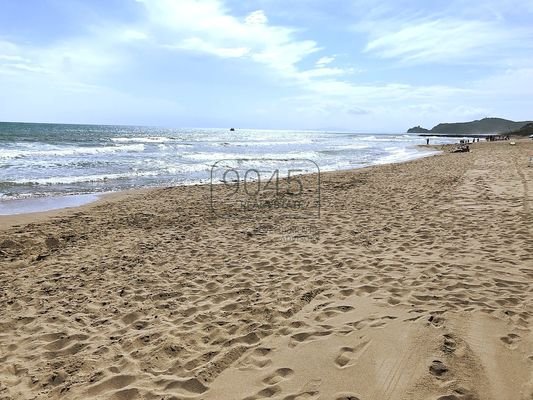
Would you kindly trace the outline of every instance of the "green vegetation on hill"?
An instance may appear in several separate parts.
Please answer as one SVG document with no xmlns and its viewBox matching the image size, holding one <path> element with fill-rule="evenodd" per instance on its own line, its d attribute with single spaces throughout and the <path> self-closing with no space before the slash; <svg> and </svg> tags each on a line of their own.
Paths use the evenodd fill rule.
<svg viewBox="0 0 533 400">
<path fill-rule="evenodd" d="M 421 127 L 421 126 L 418 126 L 408 129 L 407 133 L 428 133 L 431 132 L 427 129 Z"/>
<path fill-rule="evenodd" d="M 469 135 L 467 134 L 522 134 L 515 132 L 520 132 L 522 127 L 533 124 L 531 121 L 525 121 L 517 122 L 500 118 L 486 118 L 469 122 L 453 123 L 441 123 L 429 130 L 420 127 L 420 126 L 412 128 L 407 131 L 409 133 L 427 133 L 444 134 L 448 133 Z"/>
<path fill-rule="evenodd" d="M 520 136 L 526 136 L 533 135 L 533 123 L 527 123 L 519 129 L 510 133 L 511 135 Z"/>
</svg>

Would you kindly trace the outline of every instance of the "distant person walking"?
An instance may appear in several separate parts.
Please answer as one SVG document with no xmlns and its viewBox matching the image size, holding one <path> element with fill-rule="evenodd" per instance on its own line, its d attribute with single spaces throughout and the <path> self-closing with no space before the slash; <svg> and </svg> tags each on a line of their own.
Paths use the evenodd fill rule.
<svg viewBox="0 0 533 400">
<path fill-rule="evenodd" d="M 426 144 L 429 145 L 430 140 L 428 137 L 426 140 Z"/>
</svg>

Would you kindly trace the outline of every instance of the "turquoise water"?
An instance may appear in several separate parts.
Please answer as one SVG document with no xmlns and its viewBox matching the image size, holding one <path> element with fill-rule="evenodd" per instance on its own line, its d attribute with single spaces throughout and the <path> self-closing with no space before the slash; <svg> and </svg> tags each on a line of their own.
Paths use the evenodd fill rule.
<svg viewBox="0 0 533 400">
<path fill-rule="evenodd" d="M 425 144 L 425 139 L 412 135 L 402 134 L 392 135 L 302 131 L 278 131 L 238 129 L 234 132 L 224 129 L 171 129 L 150 127 L 13 123 L 0 123 L 0 201 L 58 195 L 97 193 L 143 187 L 208 182 L 212 165 L 222 159 L 252 158 L 287 159 L 302 158 L 312 160 L 324 171 L 351 168 L 383 163 L 402 161 L 430 154 L 414 147 L 418 144 Z"/>
</svg>

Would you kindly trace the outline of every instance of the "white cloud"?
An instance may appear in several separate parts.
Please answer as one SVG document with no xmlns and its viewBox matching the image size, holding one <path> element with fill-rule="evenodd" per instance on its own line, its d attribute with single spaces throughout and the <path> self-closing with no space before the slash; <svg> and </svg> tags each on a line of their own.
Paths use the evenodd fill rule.
<svg viewBox="0 0 533 400">
<path fill-rule="evenodd" d="M 187 50 L 211 54 L 223 58 L 239 58 L 249 53 L 250 49 L 243 47 L 218 47 L 203 39 L 198 37 L 191 37 L 183 40 L 179 43 L 175 45 L 165 45 L 164 47 L 171 49 Z"/>
<path fill-rule="evenodd" d="M 0 53 L 0 62 L 15 62 L 26 61 L 25 59 L 17 55 L 1 55 Z"/>
<path fill-rule="evenodd" d="M 258 63 L 266 65 L 286 77 L 292 79 L 299 74 L 298 63 L 311 54 L 320 50 L 316 42 L 312 40 L 302 40 L 296 38 L 296 30 L 288 27 L 271 25 L 263 10 L 257 10 L 240 19 L 231 15 L 220 0 L 182 0 L 178 1 L 166 0 L 137 0 L 143 3 L 148 13 L 150 23 L 155 27 L 164 30 L 160 33 L 158 41 L 168 48 L 193 50 L 203 52 L 221 57 L 246 57 Z"/>
<path fill-rule="evenodd" d="M 333 56 L 323 56 L 316 61 L 315 65 L 318 67 L 322 67 L 327 65 L 335 61 L 335 57 Z"/>
<path fill-rule="evenodd" d="M 378 115 L 392 125 L 409 114 L 439 120 L 446 117 L 475 115 L 492 109 L 491 101 L 528 103 L 525 98 L 533 98 L 533 93 L 526 83 L 533 80 L 531 65 L 533 43 L 532 28 L 510 24 L 494 1 L 494 19 L 476 19 L 475 9 L 464 13 L 439 12 L 423 14 L 388 1 L 381 1 L 376 8 L 360 15 L 355 33 L 365 35 L 347 43 L 360 43 L 360 39 L 368 39 L 360 54 L 348 49 L 339 49 L 341 42 L 337 43 L 335 51 L 342 55 L 343 67 L 339 66 L 335 55 L 316 56 L 319 51 L 329 51 L 310 36 L 316 33 L 273 23 L 264 10 L 259 9 L 246 15 L 234 15 L 223 0 L 137 0 L 146 12 L 132 24 L 118 24 L 111 21 L 98 23 L 78 37 L 67 37 L 46 46 L 0 41 L 0 85 L 17 89 L 17 82 L 24 86 L 42 81 L 61 98 L 70 98 L 63 93 L 90 93 L 93 100 L 100 93 L 108 93 L 101 86 L 114 85 L 106 75 L 123 69 L 127 72 L 129 60 L 153 69 L 158 61 L 140 59 L 140 50 L 176 52 L 178 61 L 188 56 L 182 52 L 196 52 L 231 61 L 224 64 L 257 67 L 257 75 L 275 77 L 268 82 L 286 95 L 279 115 L 287 114 L 287 110 L 300 110 L 311 121 L 317 115 L 347 124 L 362 118 L 375 123 Z M 403 69 L 401 74 L 395 75 L 396 64 L 382 59 L 399 61 L 402 67 L 431 62 L 445 68 L 454 63 L 484 63 L 492 68 L 493 76 L 469 83 L 464 76 L 454 79 L 452 69 L 440 70 L 424 84 L 410 84 L 418 70 Z M 347 64 L 351 56 L 368 74 L 360 74 L 357 80 L 350 79 L 354 69 Z M 157 82 L 157 77 L 143 76 L 148 83 Z M 139 90 L 140 98 L 143 90 L 131 85 L 131 91 Z M 238 99 L 246 104 L 247 98 Z"/>
<path fill-rule="evenodd" d="M 306 104 L 327 102 L 328 107 L 319 106 L 325 110 L 332 110 L 333 104 L 353 116 L 363 114 L 352 110 L 366 109 L 365 105 L 375 105 L 381 102 L 424 101 L 432 97 L 442 98 L 464 93 L 460 89 L 443 86 L 415 87 L 410 85 L 389 83 L 373 84 L 355 84 L 343 78 L 354 69 L 334 67 L 335 56 L 321 56 L 312 68 L 302 68 L 301 62 L 322 48 L 313 40 L 299 38 L 300 32 L 293 28 L 271 24 L 263 10 L 257 10 L 243 17 L 232 16 L 220 0 L 139 0 L 147 10 L 147 19 L 134 26 L 114 26 L 110 24 L 102 29 L 94 29 L 92 37 L 73 39 L 45 48 L 26 47 L 23 51 L 12 45 L 0 45 L 0 54 L 11 57 L 19 57 L 24 60 L 11 59 L 10 71 L 35 68 L 34 72 L 46 73 L 49 79 L 65 90 L 86 90 L 86 85 L 91 89 L 91 77 L 124 64 L 130 44 L 157 45 L 161 48 L 176 51 L 190 51 L 199 52 L 221 58 L 244 59 L 269 68 L 279 79 L 279 85 L 293 87 L 302 93 L 301 100 Z"/>
<path fill-rule="evenodd" d="M 499 18 L 487 20 L 468 18 L 464 16 L 458 16 L 437 14 L 421 17 L 417 13 L 410 16 L 378 17 L 374 20 L 363 20 L 355 26 L 356 31 L 368 33 L 369 39 L 363 52 L 383 58 L 394 59 L 411 64 L 416 63 L 438 63 L 442 64 L 465 63 L 498 63 L 510 55 L 514 55 L 521 49 L 533 50 L 533 29 L 510 26 Z"/>
<path fill-rule="evenodd" d="M 118 39 L 126 42 L 143 40 L 147 40 L 149 36 L 146 32 L 143 32 L 139 30 L 126 28 L 126 29 L 117 32 L 117 37 Z"/>
<path fill-rule="evenodd" d="M 29 57 L 22 48 L 13 43 L 5 41 L 0 41 L 0 74 L 9 75 L 13 75 L 31 73 L 39 73 L 44 72 L 44 68 Z"/>
<path fill-rule="evenodd" d="M 249 25 L 264 25 L 268 23 L 268 19 L 263 10 L 258 10 L 249 14 L 245 19 L 245 23 Z"/>
<path fill-rule="evenodd" d="M 15 43 L 0 41 L 0 87 L 12 87 L 12 93 L 10 97 L 14 99 L 18 94 L 28 100 L 28 93 L 34 92 L 36 97 L 40 90 L 44 92 L 39 94 L 51 98 L 65 98 L 66 94 L 72 94 L 103 93 L 107 89 L 101 82 L 106 79 L 107 74 L 114 69 L 123 68 L 126 64 L 126 50 L 122 47 L 134 40 L 143 40 L 144 36 L 122 28 L 113 27 L 112 29 L 102 29 L 91 35 L 82 37 L 66 38 L 61 41 L 47 45 L 34 45 L 30 43 Z M 58 103 L 57 107 L 63 107 L 67 105 Z"/>
</svg>

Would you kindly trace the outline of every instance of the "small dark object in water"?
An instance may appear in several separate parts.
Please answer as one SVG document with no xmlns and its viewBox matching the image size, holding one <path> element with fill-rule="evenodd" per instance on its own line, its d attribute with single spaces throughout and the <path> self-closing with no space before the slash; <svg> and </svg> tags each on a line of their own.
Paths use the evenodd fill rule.
<svg viewBox="0 0 533 400">
<path fill-rule="evenodd" d="M 235 128 L 230 128 L 230 131 L 235 131 Z"/>
</svg>

